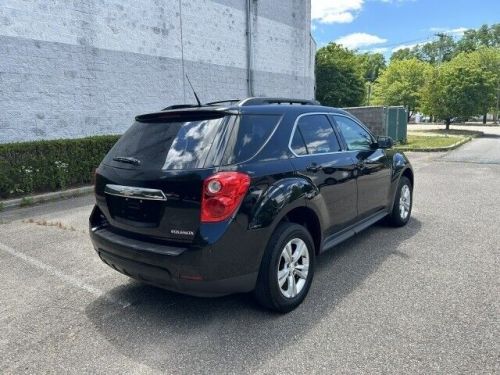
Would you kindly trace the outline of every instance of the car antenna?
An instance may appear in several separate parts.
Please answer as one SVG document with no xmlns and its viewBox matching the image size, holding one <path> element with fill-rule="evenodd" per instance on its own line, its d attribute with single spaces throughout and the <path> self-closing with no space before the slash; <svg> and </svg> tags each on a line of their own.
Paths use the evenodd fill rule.
<svg viewBox="0 0 500 375">
<path fill-rule="evenodd" d="M 197 103 L 199 107 L 202 107 L 202 104 L 195 90 L 194 89 L 193 85 L 192 85 L 190 80 L 187 74 L 186 73 L 186 77 L 191 88 L 193 92 L 196 99 Z"/>
</svg>

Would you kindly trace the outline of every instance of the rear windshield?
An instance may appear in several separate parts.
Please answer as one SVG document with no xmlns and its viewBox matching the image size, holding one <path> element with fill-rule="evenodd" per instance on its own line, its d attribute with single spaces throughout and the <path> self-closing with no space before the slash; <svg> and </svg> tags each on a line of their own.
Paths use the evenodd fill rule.
<svg viewBox="0 0 500 375">
<path fill-rule="evenodd" d="M 272 133 L 279 120 L 279 116 L 245 115 L 233 115 L 224 117 L 188 121 L 166 122 L 135 122 L 124 134 L 107 155 L 104 163 L 125 168 L 134 168 L 131 164 L 116 162 L 114 158 L 132 158 L 140 161 L 140 165 L 150 169 L 172 170 L 210 168 L 215 166 L 239 163 L 252 158 L 261 148 Z M 224 156 L 220 153 L 225 149 Z"/>
<path fill-rule="evenodd" d="M 143 167 L 154 169 L 198 169 L 213 166 L 214 146 L 219 138 L 225 121 L 227 121 L 227 117 L 220 118 L 177 122 L 157 122 L 151 123 L 135 122 L 124 134 L 107 155 L 105 160 L 106 164 L 118 165 L 113 159 L 122 157 L 138 159 Z"/>
</svg>

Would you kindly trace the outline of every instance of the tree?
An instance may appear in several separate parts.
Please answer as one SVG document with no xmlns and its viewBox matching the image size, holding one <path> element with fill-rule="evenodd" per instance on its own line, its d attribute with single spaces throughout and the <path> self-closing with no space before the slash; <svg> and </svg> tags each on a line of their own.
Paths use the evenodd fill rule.
<svg viewBox="0 0 500 375">
<path fill-rule="evenodd" d="M 386 67 L 385 59 L 383 55 L 379 53 L 364 53 L 356 55 L 359 62 L 359 68 L 361 69 L 361 73 L 365 81 L 366 101 L 363 102 L 363 105 L 370 105 L 371 96 L 372 90 L 372 86 L 381 73 Z"/>
<path fill-rule="evenodd" d="M 361 71 L 362 76 L 366 81 L 373 82 L 377 79 L 379 75 L 386 67 L 386 63 L 383 54 L 379 53 L 370 53 L 366 53 L 358 54 L 357 57 Z"/>
<path fill-rule="evenodd" d="M 316 56 L 316 97 L 322 104 L 330 106 L 341 107 L 359 106 L 363 101 L 365 93 L 363 74 L 359 62 L 354 52 L 334 43 L 331 43 L 326 46 L 319 49 Z"/>
<path fill-rule="evenodd" d="M 467 118 L 487 112 L 493 105 L 495 98 L 495 91 L 498 84 L 498 67 L 495 75 L 495 67 L 498 62 L 498 51 L 479 51 L 471 53 L 462 53 L 450 61 L 436 67 L 423 92 L 423 108 L 425 112 L 430 113 L 445 121 L 447 131 L 448 131 L 452 118 L 456 117 Z"/>
<path fill-rule="evenodd" d="M 485 77 L 485 83 L 484 90 L 479 99 L 479 106 L 480 114 L 483 114 L 483 122 L 485 125 L 486 121 L 487 113 L 491 110 L 495 111 L 498 98 L 500 86 L 500 48 L 488 48 L 482 47 L 470 54 L 467 58 L 473 60 L 475 64 L 479 65 Z"/>
<path fill-rule="evenodd" d="M 391 61 L 395 60 L 410 59 L 414 57 L 432 64 L 442 63 L 450 60 L 461 52 L 472 52 L 477 50 L 482 47 L 487 47 L 500 48 L 500 24 L 494 24 L 490 26 L 484 25 L 476 30 L 474 29 L 466 30 L 461 38 L 456 41 L 452 36 L 444 33 L 437 34 L 438 39 L 424 44 L 419 44 L 412 48 L 406 48 L 395 51 L 391 57 Z"/>
<path fill-rule="evenodd" d="M 374 88 L 374 103 L 382 105 L 401 105 L 407 107 L 409 118 L 415 110 L 419 109 L 421 100 L 421 93 L 424 86 L 430 73 L 431 68 L 429 64 L 415 58 L 406 60 L 394 60 L 380 76 L 376 82 Z"/>
<path fill-rule="evenodd" d="M 444 34 L 438 34 L 438 40 L 434 41 L 421 45 L 416 45 L 414 52 L 419 59 L 426 62 L 433 64 L 449 61 L 454 57 L 456 48 L 456 44 L 454 40 L 451 36 Z"/>
<path fill-rule="evenodd" d="M 481 26 L 477 31 L 473 29 L 465 31 L 464 35 L 457 43 L 457 49 L 456 53 L 465 52 L 472 52 L 477 50 L 482 47 L 487 47 L 500 48 L 500 24 L 494 24 L 491 26 L 485 25 Z"/>
<path fill-rule="evenodd" d="M 406 60 L 414 58 L 418 57 L 417 56 L 413 51 L 412 49 L 408 48 L 397 49 L 391 56 L 390 59 L 391 62 L 397 60 Z"/>
</svg>

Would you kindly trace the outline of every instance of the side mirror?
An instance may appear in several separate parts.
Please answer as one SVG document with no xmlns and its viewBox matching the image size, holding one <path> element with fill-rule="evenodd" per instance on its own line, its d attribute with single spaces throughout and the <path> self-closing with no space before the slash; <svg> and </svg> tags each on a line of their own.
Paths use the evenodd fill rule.
<svg viewBox="0 0 500 375">
<path fill-rule="evenodd" d="M 385 136 L 379 136 L 377 139 L 377 141 L 378 147 L 384 149 L 391 148 L 394 146 L 394 142 L 391 137 Z"/>
</svg>

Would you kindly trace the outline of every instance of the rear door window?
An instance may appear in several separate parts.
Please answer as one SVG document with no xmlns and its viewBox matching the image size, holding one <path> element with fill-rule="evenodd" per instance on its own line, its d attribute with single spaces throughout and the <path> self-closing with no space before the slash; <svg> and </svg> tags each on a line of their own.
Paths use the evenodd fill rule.
<svg viewBox="0 0 500 375">
<path fill-rule="evenodd" d="M 197 119 L 193 121 L 159 122 L 153 122 L 149 123 L 137 122 L 124 134 L 107 155 L 104 161 L 107 164 L 123 168 L 127 168 L 126 164 L 116 162 L 113 158 L 122 157 L 131 157 L 140 161 L 140 166 L 149 169 L 171 170 L 209 168 L 214 166 L 217 150 L 220 145 L 224 125 L 228 117 L 222 117 L 203 119 Z"/>
</svg>

